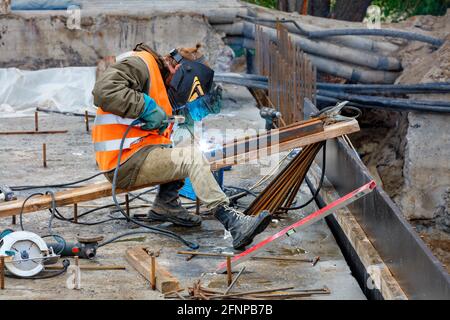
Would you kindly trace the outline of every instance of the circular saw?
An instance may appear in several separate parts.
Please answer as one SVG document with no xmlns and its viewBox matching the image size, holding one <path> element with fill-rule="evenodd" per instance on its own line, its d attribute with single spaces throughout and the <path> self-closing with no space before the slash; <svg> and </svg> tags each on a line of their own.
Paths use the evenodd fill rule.
<svg viewBox="0 0 450 320">
<path fill-rule="evenodd" d="M 10 258 L 5 261 L 5 266 L 9 272 L 20 277 L 32 277 L 41 272 L 46 264 L 56 263 L 59 257 L 59 256 L 54 253 L 52 247 L 50 250 L 45 242 L 39 235 L 26 231 L 17 231 L 15 232 L 11 232 L 3 236 L 0 240 L 0 255 L 7 256 Z"/>
</svg>

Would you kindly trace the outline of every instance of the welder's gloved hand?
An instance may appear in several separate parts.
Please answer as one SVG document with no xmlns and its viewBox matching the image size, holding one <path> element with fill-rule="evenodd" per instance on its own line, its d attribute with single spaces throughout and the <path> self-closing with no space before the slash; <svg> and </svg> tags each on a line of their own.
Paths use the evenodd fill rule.
<svg viewBox="0 0 450 320">
<path fill-rule="evenodd" d="M 193 101 L 188 103 L 186 105 L 190 118 L 194 121 L 199 121 L 206 117 L 209 114 L 215 114 L 219 113 L 221 108 L 222 93 L 222 89 L 219 85 L 209 93 L 205 95 L 200 97 Z"/>
<path fill-rule="evenodd" d="M 138 119 L 145 123 L 140 129 L 147 130 L 152 130 L 159 129 L 160 133 L 161 133 L 166 129 L 168 125 L 167 121 L 168 117 L 164 110 L 159 106 L 157 104 L 154 99 L 150 97 L 146 94 L 144 94 L 144 99 L 145 103 L 143 112 L 140 115 Z"/>
</svg>

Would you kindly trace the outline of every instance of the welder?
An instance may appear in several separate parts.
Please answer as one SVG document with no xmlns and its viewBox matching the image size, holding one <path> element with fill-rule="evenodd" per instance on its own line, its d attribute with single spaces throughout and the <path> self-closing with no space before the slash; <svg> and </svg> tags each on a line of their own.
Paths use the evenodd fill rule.
<svg viewBox="0 0 450 320">
<path fill-rule="evenodd" d="M 174 147 L 171 140 L 174 124 L 167 119 L 187 105 L 194 105 L 192 114 L 198 114 L 199 107 L 194 113 L 194 107 L 199 106 L 206 110 L 217 100 L 212 89 L 214 71 L 209 67 L 198 47 L 175 49 L 165 56 L 161 56 L 148 46 L 141 43 L 136 46 L 134 50 L 118 57 L 116 63 L 107 68 L 97 80 L 93 91 L 94 103 L 98 108 L 93 130 L 93 139 L 97 165 L 104 172 L 108 180 L 112 181 L 117 162 L 123 136 L 130 124 L 140 122 L 140 124 L 132 127 L 124 140 L 120 166 L 118 171 L 117 188 L 126 189 L 131 187 L 159 183 L 159 189 L 148 215 L 151 220 L 168 221 L 180 226 L 192 227 L 201 225 L 201 217 L 191 213 L 180 204 L 179 193 L 185 178 L 189 177 L 197 196 L 232 235 L 234 248 L 240 249 L 251 243 L 254 237 L 265 229 L 270 222 L 270 215 L 266 211 L 257 216 L 247 216 L 230 207 L 228 199 L 214 178 L 208 162 L 202 152 L 194 147 Z"/>
</svg>

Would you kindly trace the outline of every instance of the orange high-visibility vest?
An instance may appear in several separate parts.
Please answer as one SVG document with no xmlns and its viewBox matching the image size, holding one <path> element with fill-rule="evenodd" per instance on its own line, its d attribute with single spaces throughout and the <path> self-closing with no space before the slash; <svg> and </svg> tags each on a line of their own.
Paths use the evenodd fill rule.
<svg viewBox="0 0 450 320">
<path fill-rule="evenodd" d="M 92 132 L 92 136 L 96 157 L 96 161 L 100 170 L 107 171 L 114 169 L 117 165 L 120 144 L 124 134 L 129 125 L 136 119 L 124 118 L 114 114 L 106 112 L 99 106 L 96 116 Z M 130 129 L 124 142 L 121 163 L 125 162 L 128 159 L 136 152 L 144 146 L 162 144 L 169 145 L 172 143 L 170 137 L 172 132 L 173 124 L 170 124 L 166 130 L 160 135 L 158 130 L 143 130 L 136 126 Z M 140 58 L 146 63 L 149 74 L 149 90 L 147 94 L 165 111 L 168 116 L 172 115 L 172 109 L 162 77 L 157 64 L 153 56 L 149 53 L 145 51 L 141 51 L 137 52 L 133 51 L 132 55 Z"/>
</svg>

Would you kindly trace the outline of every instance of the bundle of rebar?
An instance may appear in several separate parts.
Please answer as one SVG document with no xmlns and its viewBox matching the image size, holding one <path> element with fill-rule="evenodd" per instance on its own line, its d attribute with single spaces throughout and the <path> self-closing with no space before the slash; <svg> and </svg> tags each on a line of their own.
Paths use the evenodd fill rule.
<svg viewBox="0 0 450 320">
<path fill-rule="evenodd" d="M 286 213 L 287 208 L 291 207 L 295 200 L 298 192 L 315 157 L 325 142 L 314 143 L 303 148 L 293 159 L 269 184 L 255 199 L 246 210 L 244 214 L 251 215 L 258 215 L 262 210 L 267 210 L 272 214 L 277 214 Z"/>
</svg>

